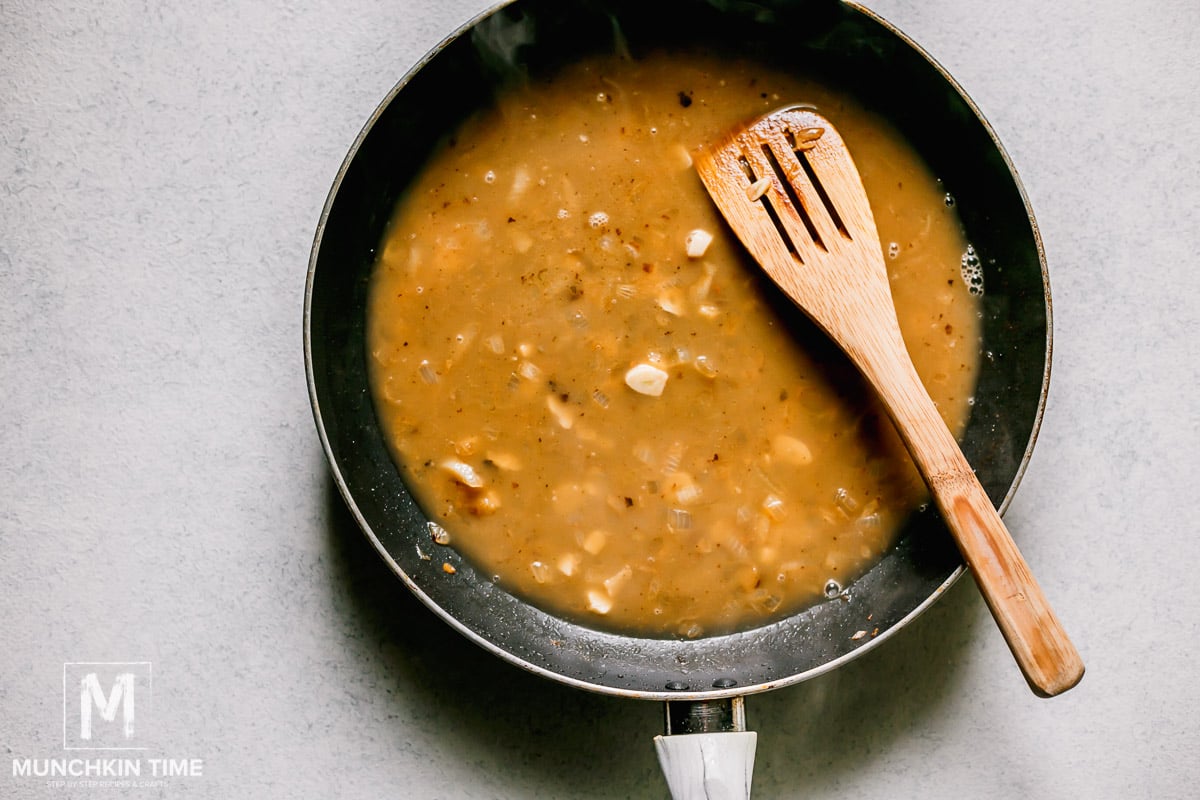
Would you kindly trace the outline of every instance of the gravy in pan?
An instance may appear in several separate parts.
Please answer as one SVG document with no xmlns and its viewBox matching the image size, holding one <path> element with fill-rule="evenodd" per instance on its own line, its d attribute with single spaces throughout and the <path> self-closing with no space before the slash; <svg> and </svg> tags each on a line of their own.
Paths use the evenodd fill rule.
<svg viewBox="0 0 1200 800">
<path fill-rule="evenodd" d="M 889 549 L 904 518 L 926 498 L 924 486 L 882 410 L 845 358 L 767 283 L 723 223 L 690 163 L 689 152 L 738 124 L 790 102 L 811 102 L 840 129 L 859 167 L 876 216 L 903 333 L 920 374 L 952 430 L 961 431 L 968 412 L 980 351 L 977 276 L 963 271 L 970 254 L 945 190 L 894 130 L 846 96 L 761 66 L 666 55 L 637 60 L 599 59 L 576 64 L 551 80 L 513 89 L 446 142 L 402 201 L 382 246 L 369 294 L 368 349 L 376 409 L 398 464 L 431 521 L 432 542 L 454 548 L 510 591 L 553 613 L 597 628 L 646 636 L 699 637 L 762 625 L 837 592 Z"/>
</svg>

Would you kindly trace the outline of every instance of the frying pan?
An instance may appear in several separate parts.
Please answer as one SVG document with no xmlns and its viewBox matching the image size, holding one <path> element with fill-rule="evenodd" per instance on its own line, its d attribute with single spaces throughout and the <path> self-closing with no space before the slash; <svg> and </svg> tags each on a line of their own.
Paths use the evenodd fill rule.
<svg viewBox="0 0 1200 800">
<path fill-rule="evenodd" d="M 546 73 L 582 53 L 684 46 L 757 59 L 839 85 L 891 121 L 919 151 L 956 200 L 967 235 L 984 267 L 983 356 L 975 403 L 961 444 L 989 495 L 1002 511 L 1012 496 L 1030 454 L 1043 411 L 1050 361 L 1050 293 L 1040 238 L 1018 178 L 993 131 L 954 80 L 913 42 L 876 15 L 853 3 L 720 0 L 514 0 L 478 17 L 449 37 L 400 80 L 367 122 L 341 166 L 319 221 L 309 265 L 304 314 L 304 344 L 309 391 L 316 424 L 336 484 L 349 509 L 379 554 L 409 589 L 448 624 L 485 649 L 529 671 L 581 689 L 667 703 L 667 733 L 742 729 L 742 697 L 816 677 L 880 645 L 939 597 L 964 571 L 960 556 L 933 509 L 916 512 L 881 561 L 836 598 L 766 626 L 722 636 L 687 641 L 615 635 L 555 617 L 508 593 L 458 555 L 440 547 L 434 560 L 427 520 L 400 477 L 376 420 L 368 385 L 364 317 L 368 280 L 392 210 L 440 139 L 511 81 Z"/>
</svg>

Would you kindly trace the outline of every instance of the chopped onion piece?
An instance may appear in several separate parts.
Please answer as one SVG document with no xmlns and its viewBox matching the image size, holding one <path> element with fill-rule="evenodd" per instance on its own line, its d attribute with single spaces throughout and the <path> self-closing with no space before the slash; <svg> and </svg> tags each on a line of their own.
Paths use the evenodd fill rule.
<svg viewBox="0 0 1200 800">
<path fill-rule="evenodd" d="M 566 430 L 570 430 L 573 426 L 575 422 L 575 417 L 572 413 L 568 405 L 561 400 L 555 394 L 548 394 L 546 400 L 547 406 L 559 425 Z"/>
<path fill-rule="evenodd" d="M 803 150 L 810 149 L 816 141 L 822 137 L 825 131 L 823 127 L 807 127 L 793 133 L 796 143 L 797 150 Z"/>
<path fill-rule="evenodd" d="M 705 355 L 699 355 L 693 361 L 693 365 L 699 374 L 708 378 L 715 378 L 717 374 L 717 370 L 710 359 Z"/>
<path fill-rule="evenodd" d="M 569 553 L 564 555 L 558 560 L 557 567 L 562 574 L 569 577 L 574 574 L 580 562 L 580 557 L 574 553 Z"/>
<path fill-rule="evenodd" d="M 632 571 L 628 563 L 619 571 L 607 579 L 603 582 L 605 589 L 610 597 L 615 595 L 621 587 L 632 575 Z"/>
<path fill-rule="evenodd" d="M 583 442 L 594 442 L 603 444 L 606 448 L 610 446 L 610 442 L 596 431 L 590 427 L 580 424 L 574 425 L 574 430 L 579 440 Z"/>
<path fill-rule="evenodd" d="M 703 229 L 694 229 L 687 234 L 685 241 L 686 251 L 689 258 L 696 259 L 703 257 L 707 251 L 713 239 L 712 235 Z"/>
<path fill-rule="evenodd" d="M 656 300 L 656 305 L 664 311 L 675 316 L 682 316 L 685 311 L 684 299 L 682 291 L 677 287 L 664 288 Z"/>
<path fill-rule="evenodd" d="M 464 462 L 454 459 L 447 459 L 440 463 L 441 468 L 448 472 L 460 483 L 471 488 L 482 488 L 485 483 L 472 466 Z"/>
<path fill-rule="evenodd" d="M 690 293 L 693 300 L 699 302 L 707 299 L 710 292 L 715 275 L 715 271 L 706 261 L 704 274 L 690 287 Z"/>
<path fill-rule="evenodd" d="M 691 155 L 683 145 L 679 144 L 674 148 L 673 157 L 680 169 L 690 169 L 693 165 L 693 161 Z"/>
<path fill-rule="evenodd" d="M 500 508 L 502 504 L 499 496 L 495 491 L 488 490 L 479 494 L 469 505 L 471 512 L 478 516 L 488 516 L 497 512 Z"/>
<path fill-rule="evenodd" d="M 521 165 L 515 171 L 508 198 L 511 201 L 519 199 L 524 193 L 531 183 L 531 177 L 528 169 L 525 165 Z"/>
<path fill-rule="evenodd" d="M 436 522 L 431 521 L 427 521 L 426 526 L 436 544 L 443 545 L 448 545 L 451 540 L 449 532 Z"/>
<path fill-rule="evenodd" d="M 748 559 L 749 554 L 745 544 L 739 537 L 732 537 L 724 543 L 734 555 L 740 559 Z"/>
<path fill-rule="evenodd" d="M 762 588 L 755 593 L 754 602 L 762 608 L 762 610 L 768 613 L 773 613 L 781 606 L 783 598 L 780 594 L 768 592 Z"/>
<path fill-rule="evenodd" d="M 783 500 L 776 495 L 770 494 L 764 500 L 762 504 L 762 508 L 770 518 L 776 521 L 782 521 L 787 515 Z"/>
<path fill-rule="evenodd" d="M 702 491 L 699 486 L 693 483 L 679 488 L 676 493 L 676 501 L 683 505 L 689 505 L 695 502 L 700 498 Z"/>
<path fill-rule="evenodd" d="M 742 590 L 746 592 L 751 592 L 759 585 L 760 581 L 757 567 L 748 563 L 738 568 L 735 575 L 735 579 Z"/>
<path fill-rule="evenodd" d="M 586 594 L 589 609 L 599 614 L 607 614 L 611 609 L 613 604 L 611 599 L 607 595 L 600 591 L 595 589 L 589 589 Z"/>
<path fill-rule="evenodd" d="M 864 532 L 878 530 L 882 524 L 882 520 L 879 513 L 871 513 L 859 517 L 855 524 L 856 528 Z"/>
<path fill-rule="evenodd" d="M 383 392 L 384 396 L 389 402 L 399 404 L 403 403 L 404 397 L 404 389 L 397 375 L 389 375 L 383 387 Z"/>
<path fill-rule="evenodd" d="M 795 465 L 807 465 L 812 463 L 813 457 L 810 449 L 804 442 L 797 438 L 786 434 L 779 434 L 773 440 L 773 450 L 776 456 L 786 462 Z"/>
<path fill-rule="evenodd" d="M 848 516 L 852 516 L 858 508 L 859 504 L 848 492 L 845 488 L 838 488 L 835 494 L 835 504 L 839 509 Z"/>
<path fill-rule="evenodd" d="M 537 365 L 529 361 L 523 361 L 519 364 L 517 373 L 528 380 L 535 381 L 540 377 L 542 371 Z"/>
<path fill-rule="evenodd" d="M 522 465 L 520 460 L 515 456 L 510 453 L 504 452 L 488 452 L 486 459 L 500 469 L 508 471 L 517 471 L 521 469 Z"/>
<path fill-rule="evenodd" d="M 676 502 L 681 505 L 689 505 L 697 501 L 702 493 L 701 489 L 695 482 L 692 476 L 686 472 L 675 472 L 669 476 L 670 490 L 673 494 Z"/>
<path fill-rule="evenodd" d="M 584 550 L 593 555 L 599 554 L 604 548 L 607 542 L 608 535 L 605 531 L 598 529 L 593 529 L 583 538 L 582 545 Z"/>
<path fill-rule="evenodd" d="M 629 387 L 640 394 L 657 397 L 662 395 L 668 378 L 668 373 L 649 364 L 638 364 L 626 372 L 624 380 Z"/>
<path fill-rule="evenodd" d="M 664 462 L 663 469 L 663 473 L 669 475 L 677 471 L 683 457 L 685 448 L 682 442 L 674 441 L 668 450 Z"/>
<path fill-rule="evenodd" d="M 757 201 L 764 196 L 771 186 L 771 179 L 768 177 L 763 177 L 748 186 L 746 190 L 747 199 L 752 202 Z"/>
<path fill-rule="evenodd" d="M 438 381 L 438 375 L 428 360 L 422 360 L 419 365 L 418 372 L 422 380 L 427 384 L 436 384 Z"/>
<path fill-rule="evenodd" d="M 687 530 L 692 527 L 692 516 L 690 512 L 684 509 L 671 508 L 667 514 L 667 524 L 669 528 L 676 531 Z"/>
<path fill-rule="evenodd" d="M 533 238 L 527 232 L 520 230 L 514 230 L 510 232 L 510 237 L 515 250 L 521 254 L 527 253 L 531 248 L 534 242 Z"/>
</svg>

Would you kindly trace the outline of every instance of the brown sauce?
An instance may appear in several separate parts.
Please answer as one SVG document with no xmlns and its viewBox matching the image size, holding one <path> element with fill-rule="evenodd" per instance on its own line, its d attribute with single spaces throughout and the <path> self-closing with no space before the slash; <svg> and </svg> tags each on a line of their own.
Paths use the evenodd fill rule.
<svg viewBox="0 0 1200 800">
<path fill-rule="evenodd" d="M 892 545 L 900 524 L 925 497 L 923 484 L 877 402 L 840 354 L 766 283 L 723 223 L 690 164 L 689 153 L 737 124 L 791 102 L 810 102 L 836 125 L 851 149 L 872 201 L 904 337 L 923 380 L 953 431 L 964 426 L 979 360 L 979 308 L 960 268 L 967 245 L 943 187 L 893 129 L 845 95 L 763 67 L 696 57 L 658 56 L 637 61 L 606 59 L 578 63 L 550 81 L 512 89 L 495 107 L 470 119 L 434 157 L 398 208 L 383 245 L 370 290 L 367 336 L 375 406 L 398 464 L 431 521 L 437 541 L 456 550 L 511 591 L 549 611 L 598 628 L 641 635 L 695 637 L 754 627 L 802 609 L 860 575 Z"/>
</svg>

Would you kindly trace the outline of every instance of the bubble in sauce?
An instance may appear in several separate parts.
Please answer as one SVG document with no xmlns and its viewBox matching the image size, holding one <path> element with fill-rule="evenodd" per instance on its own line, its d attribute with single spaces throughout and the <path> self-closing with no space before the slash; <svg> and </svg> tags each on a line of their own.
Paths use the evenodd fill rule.
<svg viewBox="0 0 1200 800">
<path fill-rule="evenodd" d="M 961 259 L 961 276 L 971 294 L 977 296 L 984 294 L 984 277 L 982 263 L 972 245 L 968 245 Z"/>
<path fill-rule="evenodd" d="M 892 242 L 888 244 L 888 249 L 887 253 L 889 258 L 893 259 L 897 258 L 900 252 L 900 244 L 896 242 Z"/>
<path fill-rule="evenodd" d="M 946 193 L 944 197 L 944 202 L 947 207 L 954 207 L 956 203 L 954 196 L 950 193 Z"/>
<path fill-rule="evenodd" d="M 600 211 L 590 214 L 588 221 L 590 226 L 596 229 L 601 228 L 607 225 L 609 221 L 609 217 L 607 213 Z"/>
</svg>

